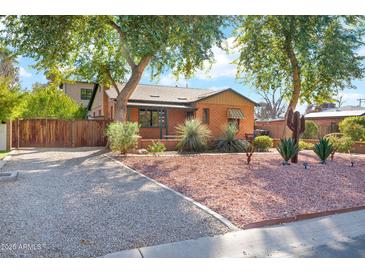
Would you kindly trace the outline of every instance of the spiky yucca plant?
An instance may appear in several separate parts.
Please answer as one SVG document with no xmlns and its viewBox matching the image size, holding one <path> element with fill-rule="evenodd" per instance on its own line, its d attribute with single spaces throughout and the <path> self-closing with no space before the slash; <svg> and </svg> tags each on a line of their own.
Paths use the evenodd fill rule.
<svg viewBox="0 0 365 274">
<path fill-rule="evenodd" d="M 335 148 L 331 145 L 329 140 L 325 138 L 321 138 L 318 144 L 315 144 L 314 151 L 316 154 L 320 159 L 322 164 L 324 164 L 326 163 L 326 159 L 330 156 L 334 149 Z"/>
<path fill-rule="evenodd" d="M 283 138 L 285 139 L 281 139 L 280 142 L 277 147 L 277 151 L 279 152 L 283 159 L 284 160 L 283 165 L 289 165 L 289 162 L 288 162 L 292 157 L 298 153 L 299 149 L 298 145 L 296 144 L 292 138 L 287 138 L 289 139 Z"/>
<path fill-rule="evenodd" d="M 223 133 L 221 137 L 217 140 L 216 145 L 217 150 L 224 152 L 243 152 L 245 147 L 245 143 L 243 141 L 236 138 L 236 135 L 238 131 L 236 125 L 232 124 L 228 124 L 223 127 Z"/>
<path fill-rule="evenodd" d="M 184 122 L 184 124 L 177 125 L 176 130 L 179 141 L 177 147 L 179 151 L 196 152 L 200 152 L 206 150 L 209 137 L 211 136 L 211 132 L 205 124 L 198 120 L 194 119 L 189 119 Z"/>
</svg>

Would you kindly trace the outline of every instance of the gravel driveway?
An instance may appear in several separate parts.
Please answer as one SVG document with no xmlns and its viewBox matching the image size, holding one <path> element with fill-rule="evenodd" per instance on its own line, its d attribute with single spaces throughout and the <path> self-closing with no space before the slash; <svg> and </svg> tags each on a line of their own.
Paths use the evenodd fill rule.
<svg viewBox="0 0 365 274">
<path fill-rule="evenodd" d="M 97 148 L 77 149 L 28 149 L 18 150 L 3 170 L 20 170 L 18 181 L 0 184 L 0 257 L 95 257 L 122 250 L 224 233 L 229 230 L 218 221 L 186 200 L 121 166 L 117 163 L 103 156 L 103 151 Z"/>
</svg>

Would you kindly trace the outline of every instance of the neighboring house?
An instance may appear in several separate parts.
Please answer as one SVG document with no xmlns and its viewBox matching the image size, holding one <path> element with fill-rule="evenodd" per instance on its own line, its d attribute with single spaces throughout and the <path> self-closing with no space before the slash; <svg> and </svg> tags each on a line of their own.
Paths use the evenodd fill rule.
<svg viewBox="0 0 365 274">
<path fill-rule="evenodd" d="M 235 123 L 239 129 L 238 138 L 245 138 L 247 134 L 252 134 L 254 129 L 254 108 L 256 103 L 253 101 L 230 88 L 219 91 L 215 91 L 202 89 L 139 84 L 134 92 L 131 96 L 128 102 L 128 120 L 140 123 L 140 133 L 143 139 L 151 139 L 172 138 L 176 133 L 175 126 L 183 122 L 188 118 L 195 117 L 207 124 L 211 131 L 213 137 L 217 137 L 221 135 L 223 125 L 229 123 Z M 101 88 L 91 96 L 91 101 L 89 105 L 89 116 L 92 118 L 102 117 L 106 119 L 114 119 L 115 115 L 115 107 L 117 94 L 114 88 L 107 89 Z"/>
<path fill-rule="evenodd" d="M 86 107 L 88 107 L 88 105 L 93 94 L 93 92 L 94 84 L 85 82 L 78 82 L 74 83 L 63 83 L 60 88 L 70 97 L 76 101 L 77 103 L 81 104 Z M 101 92 L 102 88 L 100 87 L 97 91 Z"/>
<path fill-rule="evenodd" d="M 305 115 L 305 120 L 310 120 L 314 122 L 318 125 L 319 129 L 319 133 L 320 137 L 330 133 L 339 132 L 339 124 L 343 119 L 347 117 L 358 116 L 365 116 L 365 108 L 356 108 L 358 109 L 342 110 L 336 110 L 317 112 L 313 112 Z"/>
</svg>

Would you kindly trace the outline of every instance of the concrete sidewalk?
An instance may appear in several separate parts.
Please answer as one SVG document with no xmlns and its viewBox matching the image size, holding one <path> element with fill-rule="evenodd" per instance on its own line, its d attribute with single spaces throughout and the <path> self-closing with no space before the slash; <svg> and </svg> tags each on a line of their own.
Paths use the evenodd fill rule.
<svg viewBox="0 0 365 274">
<path fill-rule="evenodd" d="M 123 251 L 106 255 L 105 257 L 114 258 L 172 258 L 192 258 L 243 257 L 365 257 L 365 210 L 361 210 L 352 212 L 295 222 L 277 226 L 244 230 L 226 233 L 227 234 L 211 237 L 204 237 L 194 240 L 190 240 Z"/>
</svg>

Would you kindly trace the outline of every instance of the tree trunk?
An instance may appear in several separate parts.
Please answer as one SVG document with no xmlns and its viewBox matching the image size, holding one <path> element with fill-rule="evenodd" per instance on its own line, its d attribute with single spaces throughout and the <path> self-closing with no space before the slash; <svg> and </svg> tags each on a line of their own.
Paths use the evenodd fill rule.
<svg viewBox="0 0 365 274">
<path fill-rule="evenodd" d="M 120 121 L 127 121 L 127 106 L 128 100 L 136 88 L 141 78 L 146 67 L 149 63 L 152 57 L 148 56 L 143 58 L 142 58 L 141 62 L 135 67 L 132 69 L 132 73 L 129 79 L 123 88 L 119 93 L 116 100 L 115 113 L 115 120 Z"/>
</svg>

